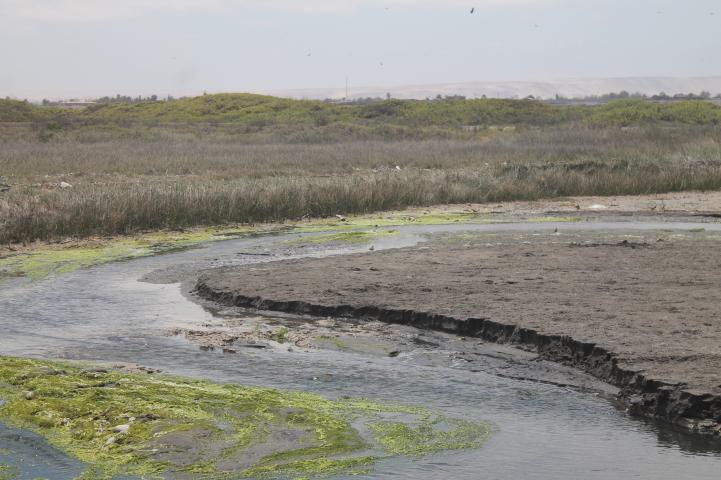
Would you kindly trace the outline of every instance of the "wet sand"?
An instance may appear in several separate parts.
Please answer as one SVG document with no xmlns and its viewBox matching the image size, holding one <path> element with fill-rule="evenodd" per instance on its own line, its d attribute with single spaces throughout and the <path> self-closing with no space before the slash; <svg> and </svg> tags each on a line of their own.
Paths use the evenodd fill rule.
<svg viewBox="0 0 721 480">
<path fill-rule="evenodd" d="M 207 298 L 233 305 L 323 315 L 363 317 L 459 333 L 522 346 L 554 360 L 583 369 L 622 388 L 620 396 L 634 413 L 657 417 L 701 432 L 721 434 L 721 236 L 701 231 L 687 232 L 658 231 L 621 233 L 564 231 L 559 233 L 488 234 L 472 233 L 441 236 L 419 247 L 318 259 L 304 259 L 221 269 L 204 274 L 198 282 L 198 291 Z"/>
</svg>

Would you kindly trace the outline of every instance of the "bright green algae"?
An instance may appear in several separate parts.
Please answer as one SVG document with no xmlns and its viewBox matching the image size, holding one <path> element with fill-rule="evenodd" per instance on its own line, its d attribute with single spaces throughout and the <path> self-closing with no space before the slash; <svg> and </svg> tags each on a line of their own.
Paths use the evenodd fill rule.
<svg viewBox="0 0 721 480">
<path fill-rule="evenodd" d="M 197 381 L 161 375 L 126 373 L 118 370 L 85 368 L 77 364 L 0 357 L 0 396 L 5 402 L 0 408 L 0 420 L 9 425 L 33 431 L 47 439 L 52 445 L 84 462 L 89 467 L 83 478 L 108 478 L 118 474 L 138 475 L 144 478 L 160 478 L 166 474 L 180 478 L 303 478 L 368 470 L 380 459 L 398 455 L 415 456 L 451 450 L 479 448 L 490 434 L 487 424 L 443 417 L 423 408 L 388 405 L 361 399 L 330 400 L 316 394 Z M 353 425 L 364 425 L 370 433 L 363 437 Z"/>
<path fill-rule="evenodd" d="M 16 478 L 17 476 L 16 470 L 12 468 L 12 467 L 8 465 L 0 464 L 0 480 L 11 480 Z"/>
<path fill-rule="evenodd" d="M 254 233 L 262 233 L 263 229 L 250 227 L 229 229 L 218 229 L 214 228 L 187 232 L 163 232 L 141 235 L 134 238 L 122 238 L 81 245 L 64 246 L 60 245 L 45 245 L 24 253 L 0 258 L 0 277 L 25 276 L 37 281 L 50 275 L 58 275 L 71 272 L 79 269 L 111 262 L 160 254 L 195 247 L 206 243 L 234 238 Z"/>
</svg>

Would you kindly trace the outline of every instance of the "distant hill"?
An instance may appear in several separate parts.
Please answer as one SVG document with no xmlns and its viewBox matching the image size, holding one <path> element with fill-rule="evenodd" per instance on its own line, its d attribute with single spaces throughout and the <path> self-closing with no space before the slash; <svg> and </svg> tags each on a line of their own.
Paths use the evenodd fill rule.
<svg viewBox="0 0 721 480">
<path fill-rule="evenodd" d="M 350 98 L 385 97 L 388 92 L 393 98 L 404 99 L 416 99 L 433 98 L 439 95 L 445 96 L 460 95 L 470 98 L 480 98 L 484 96 L 491 98 L 524 98 L 530 95 L 546 99 L 552 99 L 558 95 L 570 98 L 591 96 L 623 91 L 653 95 L 663 92 L 670 95 L 682 93 L 698 93 L 706 90 L 714 95 L 721 94 L 721 76 L 712 77 L 639 77 L 584 79 L 574 79 L 540 82 L 506 81 L 492 82 L 475 82 L 411 85 L 351 87 Z M 339 88 L 298 89 L 267 92 L 276 95 L 294 98 L 323 99 L 328 98 L 339 99 L 345 97 L 345 87 Z"/>
</svg>

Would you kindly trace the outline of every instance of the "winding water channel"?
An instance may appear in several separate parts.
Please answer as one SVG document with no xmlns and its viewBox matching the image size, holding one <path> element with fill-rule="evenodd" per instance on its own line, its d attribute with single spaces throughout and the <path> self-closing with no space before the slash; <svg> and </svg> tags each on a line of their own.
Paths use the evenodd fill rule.
<svg viewBox="0 0 721 480">
<path fill-rule="evenodd" d="M 389 338 L 423 338 L 425 342 L 397 357 L 373 353 L 332 350 L 240 349 L 234 354 L 203 350 L 185 338 L 167 335 L 168 330 L 220 324 L 230 315 L 192 298 L 192 284 L 200 271 L 218 266 L 251 263 L 305 255 L 335 255 L 368 250 L 368 244 L 339 247 L 287 247 L 297 234 L 228 240 L 177 253 L 103 265 L 33 283 L 23 279 L 6 280 L 0 286 L 0 355 L 137 363 L 169 373 L 226 382 L 313 391 L 331 397 L 351 395 L 404 404 L 427 406 L 457 417 L 491 421 L 496 431 L 481 450 L 455 452 L 417 459 L 398 458 L 380 463 L 366 478 L 445 479 L 620 479 L 643 478 L 666 479 L 718 479 L 721 471 L 721 442 L 628 416 L 613 403 L 614 388 L 573 371 L 538 360 L 533 355 L 479 342 L 461 344 L 451 336 L 401 327 Z M 471 231 L 547 232 L 554 230 L 689 230 L 702 227 L 709 231 L 721 231 L 721 223 L 637 221 L 590 221 L 577 224 L 547 223 L 397 227 L 399 234 L 374 240 L 375 249 L 416 245 L 432 233 Z M 0 463 L 16 466 L 22 480 L 35 478 L 70 479 L 82 471 L 82 465 L 51 448 L 34 435 L 0 426 Z M 295 322 L 293 317 L 268 314 L 259 318 L 269 322 Z M 259 316 L 255 313 L 237 311 L 238 316 Z"/>
</svg>

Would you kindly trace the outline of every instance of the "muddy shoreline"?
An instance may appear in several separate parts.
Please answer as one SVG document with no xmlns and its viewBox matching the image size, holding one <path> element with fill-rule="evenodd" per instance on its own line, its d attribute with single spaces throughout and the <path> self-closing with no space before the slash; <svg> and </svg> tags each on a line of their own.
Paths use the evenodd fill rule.
<svg viewBox="0 0 721 480">
<path fill-rule="evenodd" d="M 575 235 L 468 237 L 437 239 L 428 246 L 322 259 L 276 262 L 261 266 L 221 269 L 201 275 L 196 287 L 201 296 L 225 305 L 319 316 L 361 318 L 452 333 L 517 346 L 537 353 L 543 357 L 579 369 L 622 389 L 619 397 L 633 414 L 660 419 L 699 433 L 721 436 L 721 384 L 718 380 L 718 314 L 714 294 L 704 301 L 698 299 L 719 284 L 716 274 L 718 238 L 701 234 L 673 235 L 650 231 L 646 237 Z M 660 313 L 646 306 L 660 304 L 668 297 L 670 318 L 656 326 L 652 322 Z M 626 315 L 599 324 L 599 312 L 616 307 Z M 530 280 L 552 283 L 551 291 L 540 295 Z M 580 258 L 592 258 L 572 273 L 564 269 Z M 479 300 L 495 294 L 502 297 L 499 304 L 486 304 Z M 475 268 L 494 273 L 470 274 L 463 268 Z M 546 279 L 528 277 L 530 270 Z M 559 311 L 569 318 L 556 320 Z M 693 297 L 687 305 L 680 297 Z M 679 354 L 688 345 L 685 357 Z M 583 305 L 576 308 L 569 300 Z M 564 285 L 557 283 L 567 277 Z"/>
</svg>

